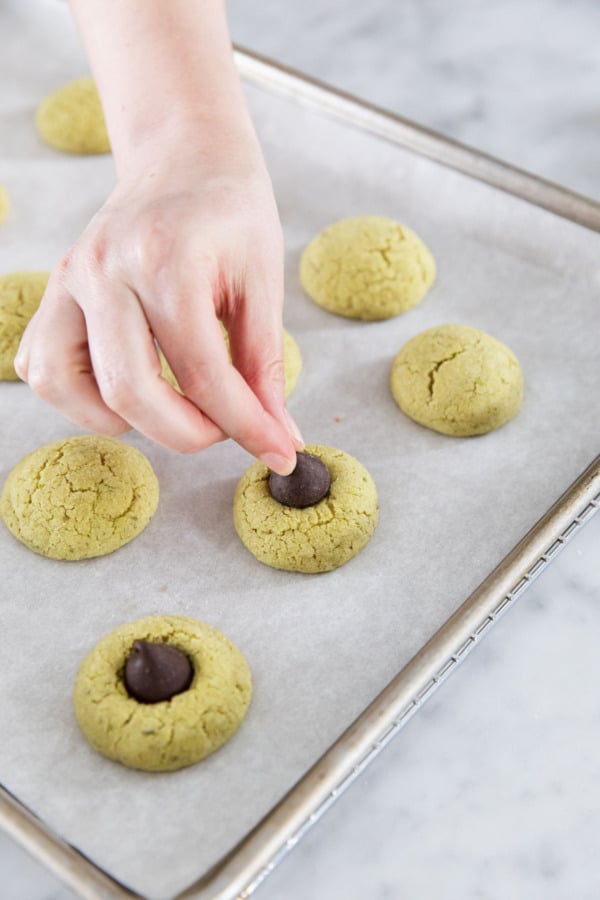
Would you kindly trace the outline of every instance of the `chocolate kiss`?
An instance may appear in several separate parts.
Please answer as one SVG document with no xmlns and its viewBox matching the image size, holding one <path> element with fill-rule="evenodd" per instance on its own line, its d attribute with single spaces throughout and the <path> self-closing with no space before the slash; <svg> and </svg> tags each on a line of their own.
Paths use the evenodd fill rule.
<svg viewBox="0 0 600 900">
<path fill-rule="evenodd" d="M 131 696 L 142 703 L 155 703 L 167 700 L 188 689 L 194 673 L 190 660 L 182 651 L 171 645 L 165 643 L 136 640 L 125 665 L 124 678 L 126 689 Z"/>
<path fill-rule="evenodd" d="M 287 476 L 281 476 L 274 472 L 269 475 L 269 487 L 272 497 L 282 504 L 290 507 L 303 508 L 316 504 L 327 495 L 330 487 L 330 474 L 328 469 L 321 459 L 311 454 L 300 451 L 297 455 L 297 464 L 293 472 Z"/>
</svg>

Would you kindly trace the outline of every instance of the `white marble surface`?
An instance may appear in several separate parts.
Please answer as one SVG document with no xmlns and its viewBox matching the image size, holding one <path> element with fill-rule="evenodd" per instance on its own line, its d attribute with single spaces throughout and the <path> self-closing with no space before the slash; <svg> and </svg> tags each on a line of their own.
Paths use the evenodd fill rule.
<svg viewBox="0 0 600 900">
<path fill-rule="evenodd" d="M 237 42 L 301 70 L 545 177 L 592 196 L 600 198 L 600 55 L 598 51 L 600 5 L 594 0 L 371 0 L 281 2 L 277 0 L 228 0 L 233 33 Z"/>
<path fill-rule="evenodd" d="M 596 516 L 444 687 L 257 892 L 267 900 L 439 898 L 468 900 L 597 898 L 600 888 L 600 866 L 596 837 L 600 828 L 599 756 L 600 708 L 596 686 L 600 680 L 596 639 L 600 626 L 600 516 Z M 600 197 L 600 56 L 597 47 L 600 5 L 591 0 L 456 0 L 375 0 L 325 4 L 315 0 L 284 4 L 279 0 L 231 0 L 228 6 L 235 40 L 581 192 Z M 4 836 L 0 835 L 0 900 L 65 900 L 74 896 Z"/>
</svg>

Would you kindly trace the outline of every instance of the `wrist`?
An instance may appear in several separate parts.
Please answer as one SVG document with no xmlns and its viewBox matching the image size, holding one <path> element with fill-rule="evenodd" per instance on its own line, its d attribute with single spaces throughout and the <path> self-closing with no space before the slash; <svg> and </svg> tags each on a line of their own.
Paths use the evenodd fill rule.
<svg viewBox="0 0 600 900">
<path fill-rule="evenodd" d="M 226 112 L 183 108 L 147 121 L 144 128 L 129 136 L 123 136 L 112 149 L 118 177 L 122 179 L 132 174 L 136 176 L 143 172 L 150 172 L 165 166 L 185 164 L 186 159 L 209 170 L 214 165 L 224 170 L 237 170 L 246 171 L 250 168 L 264 168 L 264 162 L 259 142 L 247 110 L 244 106 L 235 110 L 230 109 Z"/>
<path fill-rule="evenodd" d="M 250 143 L 253 133 L 239 77 L 234 62 L 225 15 L 224 0 L 203 0 L 199 4 L 186 0 L 119 0 L 71 0 L 102 100 L 114 157 L 119 173 L 141 157 L 154 154 L 156 148 L 168 146 L 169 141 L 185 141 L 209 152 L 211 145 L 227 143 Z M 182 149 L 174 144 L 171 153 Z"/>
</svg>

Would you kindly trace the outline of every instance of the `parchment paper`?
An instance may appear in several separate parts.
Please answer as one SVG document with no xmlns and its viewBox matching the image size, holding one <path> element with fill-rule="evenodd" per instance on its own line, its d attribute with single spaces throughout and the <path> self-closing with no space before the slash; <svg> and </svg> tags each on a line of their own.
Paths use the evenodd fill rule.
<svg viewBox="0 0 600 900">
<path fill-rule="evenodd" d="M 60 834 L 114 876 L 148 897 L 167 897 L 196 879 L 268 811 L 455 609 L 598 452 L 599 236 L 420 158 L 254 89 L 247 92 L 273 177 L 285 229 L 287 250 L 286 325 L 301 346 L 305 368 L 289 404 L 307 439 L 340 447 L 363 461 L 380 489 L 381 519 L 373 540 L 355 560 L 327 576 L 305 576 L 274 571 L 256 562 L 237 540 L 231 516 L 233 490 L 251 458 L 231 443 L 191 457 L 180 457 L 134 434 L 125 438 L 149 456 L 162 486 L 157 516 L 139 538 L 110 557 L 78 563 L 54 562 L 35 556 L 0 527 L 0 618 L 1 622 L 0 777 L 3 784 Z M 100 637 L 115 626 L 153 612 L 193 615 L 223 630 L 246 654 L 254 675 L 255 695 L 248 717 L 235 738 L 212 758 L 177 774 L 151 775 L 130 771 L 95 754 L 80 736 L 71 711 L 71 690 L 78 663 Z M 0 271 L 50 268 L 80 232 L 114 183 L 111 158 L 65 157 L 41 145 L 32 127 L 35 105 L 45 93 L 87 70 L 66 10 L 52 0 L 2 5 L 0 180 L 9 190 L 13 210 L 0 231 Z M 508 344 L 521 360 L 526 380 L 525 406 L 517 419 L 499 431 L 480 438 L 452 439 L 417 426 L 399 412 L 388 390 L 391 359 L 406 340 L 423 329 L 444 322 L 462 322 L 485 330 Z M 438 282 L 420 306 L 396 319 L 371 325 L 344 320 L 317 308 L 302 292 L 296 275 L 300 250 L 321 227 L 347 214 L 386 213 L 412 226 L 429 244 L 439 264 Z M 0 383 L 0 481 L 25 452 L 78 431 L 19 383 Z"/>
</svg>

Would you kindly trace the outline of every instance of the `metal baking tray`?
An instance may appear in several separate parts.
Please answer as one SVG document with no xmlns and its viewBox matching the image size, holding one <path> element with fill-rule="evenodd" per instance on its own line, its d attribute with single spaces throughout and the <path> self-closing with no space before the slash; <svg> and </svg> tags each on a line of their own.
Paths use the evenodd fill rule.
<svg viewBox="0 0 600 900">
<path fill-rule="evenodd" d="M 271 871 L 466 658 L 497 621 L 519 599 L 530 585 L 600 507 L 600 455 L 578 475 L 571 485 L 466 599 L 457 598 L 455 611 L 321 757 L 252 830 L 221 859 L 176 897 L 230 900 L 249 897 Z M 314 110 L 320 114 L 434 161 L 580 225 L 583 232 L 600 231 L 600 204 L 447 139 L 417 125 L 248 52 L 236 50 L 237 63 L 245 80 L 265 91 L 282 96 L 286 102 Z M 84 898 L 138 897 L 53 832 L 5 788 L 0 788 L 0 825 Z"/>
</svg>

